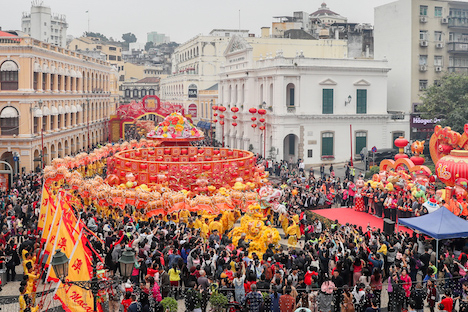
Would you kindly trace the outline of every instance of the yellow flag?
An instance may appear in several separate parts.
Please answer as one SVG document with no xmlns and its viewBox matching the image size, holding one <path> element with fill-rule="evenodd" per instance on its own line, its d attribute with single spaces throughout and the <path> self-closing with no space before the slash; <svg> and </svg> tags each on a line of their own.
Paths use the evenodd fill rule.
<svg viewBox="0 0 468 312">
<path fill-rule="evenodd" d="M 44 225 L 42 236 L 42 241 L 44 241 L 44 255 L 49 255 L 47 259 L 47 265 L 49 264 L 53 253 L 53 248 L 57 235 L 58 229 L 62 215 L 62 207 L 60 197 L 61 197 L 60 192 L 57 197 L 56 208 L 52 218 L 48 217 Z M 49 221 L 50 218 L 50 223 Z"/>
</svg>

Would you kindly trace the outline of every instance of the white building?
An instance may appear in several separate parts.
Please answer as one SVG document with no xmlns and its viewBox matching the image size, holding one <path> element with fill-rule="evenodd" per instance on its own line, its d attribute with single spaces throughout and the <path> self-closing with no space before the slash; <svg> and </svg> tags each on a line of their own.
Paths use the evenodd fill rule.
<svg viewBox="0 0 468 312">
<path fill-rule="evenodd" d="M 66 34 L 68 26 L 65 15 L 59 14 L 52 14 L 50 7 L 45 6 L 40 3 L 33 3 L 31 7 L 31 13 L 23 12 L 22 21 L 22 31 L 27 34 L 36 39 L 62 47 L 66 47 L 67 34 Z"/>
<path fill-rule="evenodd" d="M 353 157 L 358 156 L 363 147 L 390 148 L 395 138 L 408 132 L 408 123 L 401 120 L 392 120 L 391 115 L 387 113 L 387 74 L 390 69 L 386 61 L 331 58 L 307 58 L 300 55 L 293 58 L 284 57 L 282 52 L 278 51 L 274 57 L 270 54 L 266 59 L 253 60 L 253 48 L 244 38 L 234 37 L 225 51 L 226 65 L 221 68 L 218 102 L 227 107 L 224 132 L 225 145 L 234 148 L 251 149 L 255 152 L 278 159 L 304 159 L 305 164 L 318 164 L 324 162 L 342 162 L 350 158 L 352 149 Z M 252 127 L 250 108 L 258 108 L 262 104 L 267 109 L 266 120 L 266 142 L 263 141 L 263 131 Z M 239 108 L 236 121 L 237 127 L 232 126 L 234 113 L 229 110 L 235 106 Z M 217 139 L 222 140 L 223 128 L 217 123 Z M 256 113 L 257 121 L 261 117 Z"/>
</svg>

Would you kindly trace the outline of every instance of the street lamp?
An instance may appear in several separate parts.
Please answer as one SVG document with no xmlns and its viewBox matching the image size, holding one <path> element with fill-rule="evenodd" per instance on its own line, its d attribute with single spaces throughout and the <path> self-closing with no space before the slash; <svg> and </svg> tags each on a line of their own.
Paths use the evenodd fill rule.
<svg viewBox="0 0 468 312">
<path fill-rule="evenodd" d="M 50 263 L 56 276 L 61 280 L 61 282 L 67 285 L 74 285 L 86 290 L 91 290 L 93 297 L 93 311 L 97 311 L 96 306 L 96 301 L 99 289 L 107 288 L 107 284 L 113 283 L 113 280 L 107 281 L 97 277 L 96 265 L 93 263 L 93 275 L 91 280 L 87 281 L 70 281 L 65 279 L 68 275 L 69 260 L 65 253 L 64 254 L 59 248 L 54 255 Z M 130 277 L 135 263 L 135 253 L 132 248 L 127 247 L 119 260 L 122 276 L 122 281 Z"/>
</svg>

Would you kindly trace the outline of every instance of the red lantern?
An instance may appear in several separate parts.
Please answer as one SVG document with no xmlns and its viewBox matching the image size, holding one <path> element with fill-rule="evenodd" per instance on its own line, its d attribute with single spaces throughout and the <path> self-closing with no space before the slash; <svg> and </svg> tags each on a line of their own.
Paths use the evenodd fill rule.
<svg viewBox="0 0 468 312">
<path fill-rule="evenodd" d="M 239 111 L 239 108 L 235 107 L 232 107 L 231 110 L 231 112 L 236 113 Z"/>
<path fill-rule="evenodd" d="M 189 156 L 189 161 L 192 162 L 196 161 L 195 160 L 195 157 L 191 156 L 190 158 Z"/>
<path fill-rule="evenodd" d="M 213 108 L 212 109 L 215 111 L 219 108 L 217 107 L 219 106 L 215 105 L 211 107 Z"/>
<path fill-rule="evenodd" d="M 131 162 L 127 162 L 124 164 L 128 167 L 132 166 L 131 165 Z"/>
<path fill-rule="evenodd" d="M 256 117 L 251 117 L 252 122 L 255 122 L 256 121 Z"/>
<path fill-rule="evenodd" d="M 222 106 L 218 106 L 218 110 L 222 112 L 226 111 L 226 107 Z"/>
<path fill-rule="evenodd" d="M 174 162 L 178 162 L 179 161 L 179 157 L 173 157 L 172 160 Z"/>
<path fill-rule="evenodd" d="M 204 150 L 205 149 L 202 148 L 198 149 L 198 153 L 201 154 L 205 153 L 204 152 Z"/>
<path fill-rule="evenodd" d="M 203 165 L 203 170 L 207 170 L 211 169 L 211 165 Z"/>
<path fill-rule="evenodd" d="M 171 154 L 171 150 L 169 149 L 164 149 L 164 154 L 167 155 Z"/>
<path fill-rule="evenodd" d="M 141 156 L 141 152 L 140 151 L 136 151 L 135 154 L 136 157 L 140 157 Z"/>
<path fill-rule="evenodd" d="M 251 127 L 255 129 L 257 126 L 256 124 L 252 124 Z"/>
<path fill-rule="evenodd" d="M 220 125 L 224 125 L 224 121 L 222 120 L 218 123 L 220 123 Z"/>
<path fill-rule="evenodd" d="M 140 168 L 144 170 L 147 169 L 147 164 L 145 163 L 140 163 Z"/>
<path fill-rule="evenodd" d="M 213 114 L 214 118 L 215 117 L 219 115 L 216 113 Z"/>
<path fill-rule="evenodd" d="M 181 152 L 182 155 L 187 155 L 188 154 L 188 150 L 186 149 L 182 149 Z"/>
<path fill-rule="evenodd" d="M 234 116 L 233 114 L 232 119 L 236 120 L 238 118 L 235 114 Z"/>
<path fill-rule="evenodd" d="M 221 115 L 220 113 L 219 118 L 224 119 L 225 116 L 222 114 Z"/>
<path fill-rule="evenodd" d="M 260 118 L 259 120 L 262 124 L 263 122 L 264 124 L 265 120 L 264 118 Z"/>
<path fill-rule="evenodd" d="M 250 113 L 255 114 L 257 111 L 257 109 L 255 108 L 250 108 L 249 111 Z"/>
<path fill-rule="evenodd" d="M 153 150 L 149 150 L 148 153 L 150 155 L 154 155 L 155 153 L 155 151 Z"/>
<path fill-rule="evenodd" d="M 214 119 L 213 122 L 216 123 L 217 123 L 217 119 Z"/>
<path fill-rule="evenodd" d="M 425 158 L 420 156 L 413 156 L 409 159 L 416 165 L 423 165 L 425 161 Z"/>
<path fill-rule="evenodd" d="M 264 129 L 265 131 L 265 125 L 264 127 L 263 125 L 258 128 L 263 131 Z"/>
<path fill-rule="evenodd" d="M 227 152 L 228 156 L 233 156 L 233 152 L 234 151 L 230 150 Z"/>
<path fill-rule="evenodd" d="M 268 112 L 264 109 L 259 109 L 258 112 L 260 115 L 264 115 Z"/>
<path fill-rule="evenodd" d="M 233 121 L 232 126 L 236 127 L 238 125 L 235 121 L 234 123 Z"/>
<path fill-rule="evenodd" d="M 468 151 L 462 150 L 452 150 L 449 155 L 442 157 L 437 163 L 435 167 L 438 179 L 442 182 L 448 186 L 454 186 L 457 179 L 468 179 Z"/>
<path fill-rule="evenodd" d="M 166 170 L 167 169 L 167 165 L 160 165 L 159 168 L 161 170 Z"/>
</svg>

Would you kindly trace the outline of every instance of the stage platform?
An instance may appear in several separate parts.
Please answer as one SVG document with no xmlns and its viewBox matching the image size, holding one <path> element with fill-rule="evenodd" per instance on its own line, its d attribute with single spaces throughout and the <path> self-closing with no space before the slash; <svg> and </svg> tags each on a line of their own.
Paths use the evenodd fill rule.
<svg viewBox="0 0 468 312">
<path fill-rule="evenodd" d="M 379 218 L 373 215 L 368 213 L 355 211 L 355 208 L 345 208 L 343 207 L 341 208 L 322 209 L 316 210 L 310 210 L 320 215 L 333 221 L 337 219 L 339 223 L 343 225 L 347 223 L 356 225 L 362 227 L 363 231 L 365 231 L 369 223 L 371 227 L 380 228 L 383 232 L 384 221 L 383 223 L 383 218 Z M 403 226 L 399 226 L 398 229 L 400 231 L 404 231 L 410 234 L 414 231 Z M 395 225 L 395 230 L 397 230 L 397 225 Z"/>
</svg>

